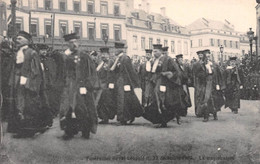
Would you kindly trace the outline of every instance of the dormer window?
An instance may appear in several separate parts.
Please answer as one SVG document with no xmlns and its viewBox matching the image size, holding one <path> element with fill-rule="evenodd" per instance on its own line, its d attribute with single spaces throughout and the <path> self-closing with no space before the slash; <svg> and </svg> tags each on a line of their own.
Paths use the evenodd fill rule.
<svg viewBox="0 0 260 164">
<path fill-rule="evenodd" d="M 152 21 L 154 21 L 154 16 L 152 15 L 148 15 L 148 19 Z"/>
</svg>

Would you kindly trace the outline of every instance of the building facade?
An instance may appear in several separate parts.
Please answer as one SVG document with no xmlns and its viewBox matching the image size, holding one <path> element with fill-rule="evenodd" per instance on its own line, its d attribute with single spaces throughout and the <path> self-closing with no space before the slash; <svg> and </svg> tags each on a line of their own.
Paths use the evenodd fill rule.
<svg viewBox="0 0 260 164">
<path fill-rule="evenodd" d="M 125 16 L 128 9 L 125 7 L 132 4 L 130 0 L 129 4 L 127 0 L 18 0 L 17 2 L 16 21 L 17 31 L 22 30 L 29 32 L 32 34 L 34 42 L 44 42 L 48 44 L 53 44 L 55 48 L 64 49 L 63 43 L 64 45 L 63 35 L 74 32 L 78 33 L 81 39 L 81 45 L 89 50 L 97 50 L 102 46 L 114 47 L 114 42 L 118 41 L 122 42 L 126 42 Z M 10 8 L 7 9 L 7 14 L 8 16 L 11 12 Z"/>
<path fill-rule="evenodd" d="M 129 15 L 127 15 L 126 21 L 127 39 L 127 43 L 128 47 L 127 52 L 129 56 L 138 56 L 140 57 L 145 55 L 145 49 L 152 49 L 154 44 L 161 44 L 165 47 L 169 47 L 168 52 L 169 56 L 174 57 L 178 54 L 183 54 L 185 59 L 190 59 L 190 41 L 188 32 L 185 28 L 181 26 L 165 15 L 165 8 L 161 8 L 161 13 L 149 13 L 149 3 L 145 0 L 143 0 L 138 9 L 133 10 Z"/>
<path fill-rule="evenodd" d="M 226 20 L 223 22 L 201 18 L 187 26 L 189 30 L 191 43 L 190 48 L 191 46 L 191 51 L 192 57 L 197 57 L 196 52 L 200 50 L 206 49 L 210 49 L 214 59 L 217 62 L 221 60 L 220 48 L 221 44 L 224 48 L 223 56 L 223 60 L 227 60 L 231 56 L 241 57 L 240 42 L 240 33 L 234 30 L 234 26 L 232 25 Z"/>
</svg>

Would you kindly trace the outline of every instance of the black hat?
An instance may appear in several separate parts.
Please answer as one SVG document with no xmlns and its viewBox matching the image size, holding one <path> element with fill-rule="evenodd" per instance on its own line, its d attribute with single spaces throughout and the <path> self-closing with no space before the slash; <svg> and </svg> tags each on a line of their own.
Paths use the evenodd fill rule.
<svg viewBox="0 0 260 164">
<path fill-rule="evenodd" d="M 169 47 L 162 47 L 162 50 L 165 52 L 167 52 Z"/>
<path fill-rule="evenodd" d="M 49 46 L 45 44 L 36 44 L 37 49 L 41 50 L 45 50 L 49 49 Z"/>
<path fill-rule="evenodd" d="M 204 50 L 203 51 L 204 54 L 209 54 L 210 52 L 210 50 L 208 49 Z"/>
<path fill-rule="evenodd" d="M 28 33 L 24 31 L 18 31 L 20 32 L 16 35 L 18 36 L 22 36 L 28 40 L 31 40 L 32 38 L 32 36 Z"/>
<path fill-rule="evenodd" d="M 197 55 L 202 54 L 203 54 L 203 51 L 200 50 L 200 51 L 195 52 L 197 53 Z"/>
<path fill-rule="evenodd" d="M 154 44 L 153 47 L 153 49 L 158 49 L 162 50 L 162 45 L 160 44 Z"/>
<path fill-rule="evenodd" d="M 231 57 L 228 59 L 232 60 L 236 60 L 238 58 L 236 57 Z"/>
<path fill-rule="evenodd" d="M 153 50 L 149 49 L 144 50 L 147 52 L 145 53 L 152 53 L 152 51 Z"/>
<path fill-rule="evenodd" d="M 175 58 L 179 59 L 177 58 L 183 58 L 183 54 L 179 54 L 175 56 L 177 57 Z"/>
<path fill-rule="evenodd" d="M 115 42 L 115 48 L 124 48 L 125 44 L 120 42 Z"/>
<path fill-rule="evenodd" d="M 98 55 L 96 51 L 91 51 L 89 55 L 92 56 L 97 56 Z"/>
<path fill-rule="evenodd" d="M 104 47 L 100 48 L 101 53 L 109 53 L 109 48 L 107 47 Z"/>
<path fill-rule="evenodd" d="M 62 37 L 66 40 L 64 41 L 70 41 L 72 39 L 79 39 L 79 35 L 78 37 L 77 33 L 72 33 L 70 34 L 65 35 Z"/>
</svg>

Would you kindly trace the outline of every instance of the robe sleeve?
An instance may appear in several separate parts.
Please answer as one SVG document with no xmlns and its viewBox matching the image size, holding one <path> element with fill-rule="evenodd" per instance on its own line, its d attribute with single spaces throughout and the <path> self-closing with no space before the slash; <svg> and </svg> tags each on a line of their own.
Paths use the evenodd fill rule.
<svg viewBox="0 0 260 164">
<path fill-rule="evenodd" d="M 135 88 L 140 88 L 140 82 L 137 74 L 132 65 L 131 60 L 129 57 L 125 56 L 123 56 L 123 58 L 122 63 L 127 74 L 132 87 Z"/>
</svg>

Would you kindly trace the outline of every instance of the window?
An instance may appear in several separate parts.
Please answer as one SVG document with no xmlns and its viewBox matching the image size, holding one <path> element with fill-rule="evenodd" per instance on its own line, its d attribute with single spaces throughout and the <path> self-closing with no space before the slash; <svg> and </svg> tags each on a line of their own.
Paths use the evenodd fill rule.
<svg viewBox="0 0 260 164">
<path fill-rule="evenodd" d="M 242 50 L 242 55 L 245 55 L 245 50 Z"/>
<path fill-rule="evenodd" d="M 120 41 L 121 39 L 121 26 L 119 25 L 114 25 L 114 37 L 115 41 Z"/>
<path fill-rule="evenodd" d="M 73 25 L 74 23 L 73 27 L 74 25 L 74 32 L 78 34 L 78 36 L 80 36 L 81 38 L 82 34 L 82 23 L 80 22 L 74 22 Z"/>
<path fill-rule="evenodd" d="M 234 47 L 233 46 L 233 42 L 231 40 L 230 42 L 230 48 Z"/>
<path fill-rule="evenodd" d="M 91 40 L 95 40 L 95 24 L 93 23 L 88 23 L 88 39 Z"/>
<path fill-rule="evenodd" d="M 159 37 L 156 41 L 157 44 L 160 44 L 161 41 Z"/>
<path fill-rule="evenodd" d="M 184 43 L 184 55 L 188 55 L 188 42 L 186 40 Z"/>
<path fill-rule="evenodd" d="M 78 2 L 74 2 L 73 4 L 74 12 L 80 12 L 80 3 Z"/>
<path fill-rule="evenodd" d="M 93 0 L 89 0 L 87 4 L 87 12 L 90 14 L 94 14 L 94 1 Z"/>
<path fill-rule="evenodd" d="M 182 52 L 182 44 L 180 40 L 179 39 L 177 46 L 177 54 L 181 54 Z"/>
<path fill-rule="evenodd" d="M 149 38 L 149 49 L 153 49 L 153 38 Z"/>
<path fill-rule="evenodd" d="M 224 42 L 224 47 L 227 47 L 227 43 L 225 39 Z"/>
<path fill-rule="evenodd" d="M 133 49 L 136 50 L 138 49 L 138 45 L 137 36 L 135 34 L 133 37 Z"/>
<path fill-rule="evenodd" d="M 108 15 L 108 6 L 107 2 L 101 2 L 101 15 Z"/>
<path fill-rule="evenodd" d="M 145 37 L 142 37 L 141 40 L 141 49 L 144 50 L 145 50 Z"/>
<path fill-rule="evenodd" d="M 164 47 L 168 47 L 168 40 L 164 40 Z"/>
<path fill-rule="evenodd" d="M 105 36 L 109 37 L 109 35 L 108 24 L 101 24 L 101 36 L 103 40 Z"/>
<path fill-rule="evenodd" d="M 236 45 L 237 50 L 239 47 L 238 41 L 236 41 L 235 43 Z"/>
<path fill-rule="evenodd" d="M 118 4 L 114 4 L 114 14 L 115 16 L 119 16 L 120 14 L 120 5 Z"/>
<path fill-rule="evenodd" d="M 63 36 L 67 34 L 68 32 L 68 22 L 66 21 L 60 21 L 60 36 Z"/>
<path fill-rule="evenodd" d="M 33 36 L 37 36 L 38 32 L 38 20 L 36 19 L 31 19 L 30 32 L 31 35 Z"/>
<path fill-rule="evenodd" d="M 16 31 L 18 32 L 22 30 L 22 24 L 20 23 L 16 23 Z"/>
<path fill-rule="evenodd" d="M 175 41 L 171 41 L 171 52 L 174 53 L 175 53 Z"/>
<path fill-rule="evenodd" d="M 45 24 L 45 35 L 51 36 L 51 23 L 47 23 L 49 24 Z"/>
<path fill-rule="evenodd" d="M 218 48 L 220 45 L 220 39 L 217 40 Z"/>
<path fill-rule="evenodd" d="M 51 10 L 51 0 L 45 0 L 45 10 Z"/>
<path fill-rule="evenodd" d="M 66 11 L 66 3 L 64 2 L 60 2 L 60 11 L 64 11 L 62 12 Z"/>
<path fill-rule="evenodd" d="M 215 40 L 211 38 L 210 40 L 211 44 L 211 46 L 214 46 L 215 45 L 214 41 Z"/>
<path fill-rule="evenodd" d="M 202 45 L 202 39 L 199 39 L 199 47 L 203 46 Z"/>
</svg>

